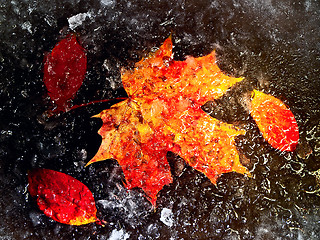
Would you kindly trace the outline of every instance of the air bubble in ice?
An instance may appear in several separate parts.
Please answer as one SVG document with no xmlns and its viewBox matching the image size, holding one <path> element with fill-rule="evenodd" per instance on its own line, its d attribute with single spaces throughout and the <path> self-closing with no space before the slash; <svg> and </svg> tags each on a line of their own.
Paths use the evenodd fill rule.
<svg viewBox="0 0 320 240">
<path fill-rule="evenodd" d="M 124 240 L 129 239 L 130 235 L 127 233 L 122 229 L 119 230 L 115 229 L 114 229 L 111 234 L 109 238 L 109 240 Z"/>
<path fill-rule="evenodd" d="M 68 17 L 69 28 L 73 30 L 79 26 L 85 21 L 87 17 L 91 19 L 92 18 L 92 14 L 89 12 L 85 13 L 80 13 L 69 18 Z"/>
<path fill-rule="evenodd" d="M 34 212 L 30 212 L 29 216 L 34 227 L 35 226 L 39 225 L 41 224 L 41 220 L 42 214 L 40 213 Z"/>
<path fill-rule="evenodd" d="M 87 153 L 86 149 L 81 149 L 78 154 L 79 158 L 84 161 L 87 159 Z"/>
<path fill-rule="evenodd" d="M 111 7 L 115 5 L 115 0 L 100 0 L 101 4 L 105 6 Z"/>
<path fill-rule="evenodd" d="M 27 30 L 31 35 L 32 33 L 32 26 L 30 22 L 29 21 L 25 21 L 27 22 L 24 22 L 21 26 L 22 29 Z"/>
<path fill-rule="evenodd" d="M 174 222 L 173 218 L 173 214 L 171 209 L 165 208 L 163 208 L 161 212 L 161 214 L 160 221 L 161 221 L 166 225 L 170 227 L 172 227 Z"/>
<path fill-rule="evenodd" d="M 150 234 L 152 239 L 156 239 L 160 237 L 159 229 L 158 228 L 156 224 L 150 224 L 147 229 L 147 234 L 148 232 L 149 236 Z"/>
<path fill-rule="evenodd" d="M 309 11 L 310 8 L 312 3 L 310 2 L 312 1 L 308 0 L 305 2 L 305 7 L 306 11 Z"/>
<path fill-rule="evenodd" d="M 56 19 L 52 16 L 48 15 L 44 17 L 44 19 L 48 25 L 52 27 L 56 27 L 57 23 Z"/>
</svg>

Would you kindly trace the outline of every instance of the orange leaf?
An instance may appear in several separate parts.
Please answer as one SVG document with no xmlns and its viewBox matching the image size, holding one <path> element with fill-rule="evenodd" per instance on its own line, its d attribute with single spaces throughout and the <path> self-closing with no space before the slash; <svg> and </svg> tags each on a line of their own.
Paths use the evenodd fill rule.
<svg viewBox="0 0 320 240">
<path fill-rule="evenodd" d="M 99 221 L 96 216 L 97 211 L 92 193 L 84 184 L 70 176 L 63 173 L 47 169 L 37 169 L 29 172 L 28 177 L 29 186 L 28 189 L 31 196 L 37 199 L 37 203 L 41 211 L 49 217 L 58 222 L 71 225 L 81 225 Z"/>
<path fill-rule="evenodd" d="M 220 174 L 233 171 L 241 173 L 249 173 L 240 163 L 238 153 L 234 144 L 234 138 L 245 132 L 211 117 L 201 110 L 201 106 L 207 101 L 220 97 L 233 85 L 243 78 L 235 78 L 224 75 L 217 66 L 214 52 L 206 56 L 197 58 L 189 57 L 184 61 L 173 61 L 172 42 L 169 37 L 156 52 L 138 62 L 133 70 L 122 70 L 122 81 L 129 98 L 117 104 L 95 116 L 101 118 L 104 123 L 98 133 L 102 136 L 102 143 L 96 155 L 87 164 L 111 158 L 116 159 L 121 166 L 125 175 L 128 189 L 138 187 L 143 189 L 151 203 L 155 206 L 158 192 L 167 184 L 172 182 L 170 170 L 166 157 L 168 150 L 177 153 L 194 168 L 203 173 L 214 183 Z"/>
<path fill-rule="evenodd" d="M 257 124 L 264 137 L 268 142 L 271 146 L 282 151 L 294 151 L 298 142 L 299 138 L 299 132 L 297 123 L 292 113 L 285 105 L 282 101 L 270 95 L 265 94 L 254 89 L 251 110 L 251 114 L 253 118 Z"/>
</svg>

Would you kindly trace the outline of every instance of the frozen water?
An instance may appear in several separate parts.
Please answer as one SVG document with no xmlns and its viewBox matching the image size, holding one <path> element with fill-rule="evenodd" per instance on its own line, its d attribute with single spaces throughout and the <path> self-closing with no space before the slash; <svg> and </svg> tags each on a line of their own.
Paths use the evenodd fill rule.
<svg viewBox="0 0 320 240">
<path fill-rule="evenodd" d="M 114 217 L 116 218 L 120 218 L 124 217 L 122 222 L 129 224 L 133 228 L 137 227 L 143 223 L 142 220 L 145 219 L 148 214 L 152 210 L 150 205 L 148 204 L 146 200 L 142 194 L 132 190 L 127 190 L 121 185 L 116 183 L 115 187 L 109 190 L 108 195 L 105 199 L 101 199 L 97 201 L 98 206 L 102 206 L 101 210 L 107 214 L 107 213 L 111 211 L 116 213 Z M 114 181 L 115 179 L 111 173 L 109 181 Z"/>
<path fill-rule="evenodd" d="M 21 25 L 22 29 L 24 29 L 28 30 L 29 33 L 32 34 L 32 26 L 30 22 L 28 21 L 26 22 Z"/>
<path fill-rule="evenodd" d="M 109 6 L 107 7 L 114 6 L 116 2 L 115 0 L 100 0 L 101 4 L 105 5 L 103 6 Z"/>
<path fill-rule="evenodd" d="M 111 233 L 110 238 L 109 236 L 109 240 L 124 240 L 129 239 L 130 235 L 127 233 L 122 229 L 118 230 L 114 229 Z"/>
<path fill-rule="evenodd" d="M 30 212 L 29 216 L 31 220 L 33 225 L 36 226 L 41 224 L 42 222 L 41 218 L 42 216 L 41 217 L 42 214 L 38 212 Z"/>
<path fill-rule="evenodd" d="M 126 239 L 259 239 L 319 239 L 320 123 L 319 96 L 320 6 L 317 0 L 291 0 L 285 1 L 257 0 L 173 1 L 97 0 L 41 1 L 14 0 L 0 2 L 0 197 L 0 239 L 106 239 L 110 237 Z M 171 34 L 175 43 L 174 54 L 176 60 L 184 60 L 187 55 L 203 56 L 216 48 L 219 66 L 229 75 L 246 77 L 245 81 L 219 99 L 206 104 L 203 109 L 213 117 L 246 129 L 246 135 L 238 139 L 237 146 L 244 162 L 252 174 L 251 179 L 234 173 L 221 175 L 215 187 L 206 177 L 182 163 L 174 159 L 173 170 L 174 182 L 159 193 L 157 208 L 153 208 L 138 189 L 126 190 L 122 171 L 115 161 L 104 161 L 84 168 L 85 164 L 96 152 L 102 139 L 97 133 L 102 121 L 90 118 L 113 103 L 96 104 L 50 118 L 47 111 L 52 105 L 42 81 L 43 58 L 61 38 L 74 32 L 86 50 L 88 61 L 87 75 L 83 85 L 71 103 L 80 104 L 96 100 L 117 98 L 126 96 L 121 83 L 121 68 L 129 69 Z M 54 169 L 69 174 L 85 183 L 93 193 L 96 200 L 99 218 L 109 222 L 105 228 L 92 224 L 77 227 L 60 224 L 45 217 L 25 190 L 27 183 L 27 170 L 38 167 Z M 288 105 L 298 121 L 301 141 L 295 153 L 281 153 L 271 148 L 261 135 L 248 113 L 250 106 L 250 91 L 254 88 L 273 94 Z"/>
<path fill-rule="evenodd" d="M 172 210 L 167 208 L 163 208 L 161 212 L 161 214 L 160 221 L 161 221 L 166 225 L 170 227 L 172 227 L 174 223 Z"/>
<path fill-rule="evenodd" d="M 85 13 L 80 13 L 69 18 L 68 17 L 69 28 L 72 30 L 74 30 L 84 22 L 87 18 L 91 19 L 92 18 L 92 14 L 89 12 Z"/>
</svg>

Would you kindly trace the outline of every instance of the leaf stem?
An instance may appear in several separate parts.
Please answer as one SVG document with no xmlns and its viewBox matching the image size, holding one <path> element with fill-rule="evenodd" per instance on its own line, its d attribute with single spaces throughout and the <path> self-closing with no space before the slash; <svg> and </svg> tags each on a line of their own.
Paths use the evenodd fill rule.
<svg viewBox="0 0 320 240">
<path fill-rule="evenodd" d="M 86 103 L 84 103 L 79 105 L 75 105 L 71 107 L 68 111 L 74 110 L 81 107 L 85 107 L 93 104 L 99 103 L 108 102 L 116 100 L 125 100 L 128 98 L 124 97 L 117 97 L 119 98 L 109 99 L 97 100 Z"/>
</svg>

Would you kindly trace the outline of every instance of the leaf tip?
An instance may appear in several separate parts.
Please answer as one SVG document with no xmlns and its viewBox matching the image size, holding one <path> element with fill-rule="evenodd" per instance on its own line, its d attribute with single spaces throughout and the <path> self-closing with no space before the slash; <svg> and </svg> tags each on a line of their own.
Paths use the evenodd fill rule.
<svg viewBox="0 0 320 240">
<path fill-rule="evenodd" d="M 86 168 L 87 167 L 95 161 L 90 160 L 84 167 Z"/>
</svg>

